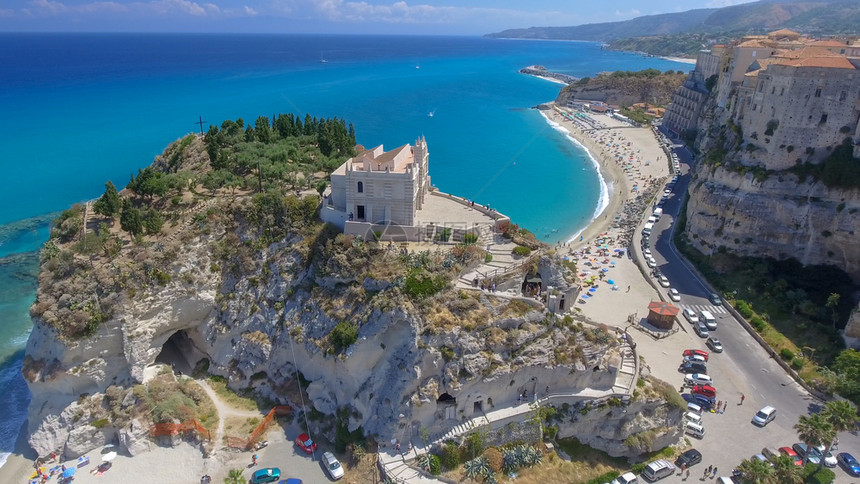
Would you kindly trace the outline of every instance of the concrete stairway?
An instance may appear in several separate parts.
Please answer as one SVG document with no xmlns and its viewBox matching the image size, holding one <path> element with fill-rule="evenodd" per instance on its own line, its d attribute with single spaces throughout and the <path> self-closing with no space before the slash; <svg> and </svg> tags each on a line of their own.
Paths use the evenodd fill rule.
<svg viewBox="0 0 860 484">
<path fill-rule="evenodd" d="M 617 393 L 626 393 L 633 383 L 637 376 L 636 373 L 636 365 L 635 356 L 632 350 L 629 346 L 622 346 L 620 350 L 622 360 L 613 387 L 613 391 Z"/>
</svg>

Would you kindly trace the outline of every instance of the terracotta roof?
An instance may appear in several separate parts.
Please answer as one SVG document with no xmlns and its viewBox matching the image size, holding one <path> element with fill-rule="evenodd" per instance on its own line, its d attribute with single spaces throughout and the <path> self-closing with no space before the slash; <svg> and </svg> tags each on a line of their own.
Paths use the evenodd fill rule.
<svg viewBox="0 0 860 484">
<path fill-rule="evenodd" d="M 821 47 L 845 47 L 848 45 L 844 42 L 840 42 L 835 40 L 821 40 L 810 43 L 811 45 Z"/>
<path fill-rule="evenodd" d="M 856 69 L 852 63 L 844 56 L 815 56 L 813 57 L 809 57 L 794 59 L 785 59 L 776 62 L 777 64 L 798 67 L 812 67 L 829 68 L 852 69 Z"/>
<path fill-rule="evenodd" d="M 781 29 L 768 33 L 768 37 L 790 37 L 794 36 L 798 37 L 801 35 L 797 32 L 793 31 L 789 29 Z"/>
<path fill-rule="evenodd" d="M 774 56 L 785 59 L 797 59 L 813 57 L 841 57 L 841 55 L 833 52 L 821 46 L 812 46 L 799 49 L 782 51 Z"/>
<path fill-rule="evenodd" d="M 764 44 L 761 40 L 753 39 L 752 40 L 748 40 L 738 44 L 738 47 L 752 47 L 759 48 L 768 47 L 768 46 Z"/>
</svg>

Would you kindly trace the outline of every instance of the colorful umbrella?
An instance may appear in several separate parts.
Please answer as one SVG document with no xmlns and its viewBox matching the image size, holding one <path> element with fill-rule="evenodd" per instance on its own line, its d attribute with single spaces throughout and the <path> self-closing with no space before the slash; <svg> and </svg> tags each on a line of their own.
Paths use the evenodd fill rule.
<svg viewBox="0 0 860 484">
<path fill-rule="evenodd" d="M 73 476 L 76 472 L 77 469 L 74 467 L 70 467 L 65 470 L 61 476 L 65 478 Z"/>
</svg>

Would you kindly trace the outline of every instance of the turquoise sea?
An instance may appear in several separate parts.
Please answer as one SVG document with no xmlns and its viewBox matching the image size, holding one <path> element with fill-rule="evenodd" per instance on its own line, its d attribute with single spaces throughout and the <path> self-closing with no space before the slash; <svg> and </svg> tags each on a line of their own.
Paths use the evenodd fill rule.
<svg viewBox="0 0 860 484">
<path fill-rule="evenodd" d="M 517 73 L 518 69 L 533 64 L 580 77 L 611 70 L 688 69 L 684 64 L 601 49 L 598 43 L 550 42 L 449 37 L 125 34 L 0 34 L 0 168 L 3 174 L 0 195 L 0 413 L 0 462 L 4 461 L 24 417 L 29 395 L 20 374 L 20 362 L 30 325 L 28 307 L 34 299 L 38 259 L 35 251 L 47 237 L 49 214 L 100 194 L 108 178 L 121 187 L 137 168 L 146 166 L 170 142 L 197 128 L 198 115 L 211 124 L 240 117 L 248 120 L 288 112 L 346 119 L 356 127 L 358 141 L 366 146 L 396 147 L 424 135 L 429 145 L 431 177 L 439 189 L 493 206 L 549 243 L 567 239 L 590 221 L 600 198 L 600 182 L 593 166 L 580 150 L 550 126 L 532 106 L 555 99 L 561 85 Z"/>
</svg>

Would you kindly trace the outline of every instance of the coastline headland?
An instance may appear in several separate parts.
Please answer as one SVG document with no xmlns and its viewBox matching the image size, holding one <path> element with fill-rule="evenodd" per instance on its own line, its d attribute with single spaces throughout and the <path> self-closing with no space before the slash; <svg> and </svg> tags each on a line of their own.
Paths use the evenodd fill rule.
<svg viewBox="0 0 860 484">
<path fill-rule="evenodd" d="M 565 74 L 558 73 L 547 70 L 546 67 L 539 65 L 532 65 L 519 70 L 520 73 L 530 75 L 564 85 L 569 85 L 579 80 L 579 78 Z"/>
</svg>

